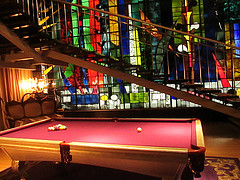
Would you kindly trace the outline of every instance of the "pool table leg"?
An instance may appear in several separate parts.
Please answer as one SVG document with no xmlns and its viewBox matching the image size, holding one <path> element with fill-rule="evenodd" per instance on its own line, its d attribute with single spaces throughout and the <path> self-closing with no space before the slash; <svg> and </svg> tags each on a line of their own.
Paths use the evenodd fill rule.
<svg viewBox="0 0 240 180">
<path fill-rule="evenodd" d="M 201 177 L 200 172 L 202 172 L 204 168 L 205 154 L 205 147 L 198 147 L 198 149 L 196 150 L 193 149 L 189 154 L 189 167 L 193 173 L 196 178 L 200 178 Z"/>
<path fill-rule="evenodd" d="M 11 166 L 14 171 L 18 171 L 19 169 L 19 165 L 20 167 L 19 163 L 20 162 L 16 160 L 12 160 L 11 165 Z"/>
<path fill-rule="evenodd" d="M 23 168 L 25 164 L 25 161 L 12 160 L 11 167 L 14 171 L 20 171 L 22 167 Z"/>
<path fill-rule="evenodd" d="M 19 174 L 21 180 L 26 180 L 26 177 L 28 180 L 27 176 L 28 178 L 26 171 L 25 172 L 24 167 L 25 161 L 12 160 L 11 167 L 13 170 L 13 171 L 17 171 L 17 174 Z"/>
<path fill-rule="evenodd" d="M 183 172 L 181 176 L 181 180 L 193 180 L 194 179 L 194 175 L 192 171 L 189 166 L 190 165 L 186 165 L 185 170 L 184 168 Z"/>
<path fill-rule="evenodd" d="M 72 155 L 70 153 L 70 145 L 67 143 L 60 143 L 60 147 L 61 161 L 62 163 L 66 163 L 66 164 L 71 162 L 72 160 Z"/>
</svg>

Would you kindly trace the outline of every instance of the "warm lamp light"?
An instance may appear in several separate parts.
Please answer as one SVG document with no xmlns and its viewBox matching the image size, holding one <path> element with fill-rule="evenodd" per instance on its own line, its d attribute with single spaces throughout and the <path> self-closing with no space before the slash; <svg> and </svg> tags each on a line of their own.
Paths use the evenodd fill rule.
<svg viewBox="0 0 240 180">
<path fill-rule="evenodd" d="M 39 82 L 38 84 L 38 88 L 43 89 L 45 85 L 44 82 Z"/>
<path fill-rule="evenodd" d="M 32 90 L 36 88 L 36 79 L 29 78 L 31 79 L 23 80 L 20 84 L 20 86 L 22 90 L 26 92 L 29 92 L 34 91 Z"/>
<path fill-rule="evenodd" d="M 36 92 L 41 92 L 48 87 L 47 81 L 45 79 L 29 78 L 31 79 L 23 80 L 20 84 L 20 86 L 22 90 L 29 93 Z"/>
</svg>

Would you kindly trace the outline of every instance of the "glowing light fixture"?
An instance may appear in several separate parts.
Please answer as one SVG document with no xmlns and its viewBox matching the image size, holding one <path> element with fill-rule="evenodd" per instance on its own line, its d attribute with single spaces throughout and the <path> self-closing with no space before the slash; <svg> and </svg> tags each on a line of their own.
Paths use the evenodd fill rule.
<svg viewBox="0 0 240 180">
<path fill-rule="evenodd" d="M 20 88 L 24 91 L 28 93 L 37 92 L 43 92 L 45 88 L 46 90 L 48 86 L 48 85 L 47 81 L 45 79 L 29 78 L 31 79 L 23 80 L 20 84 Z"/>
</svg>

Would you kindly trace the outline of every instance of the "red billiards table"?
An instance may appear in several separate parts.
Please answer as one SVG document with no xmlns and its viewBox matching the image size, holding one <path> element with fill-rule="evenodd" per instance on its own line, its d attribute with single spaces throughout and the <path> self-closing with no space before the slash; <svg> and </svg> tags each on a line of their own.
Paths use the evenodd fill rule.
<svg viewBox="0 0 240 180">
<path fill-rule="evenodd" d="M 201 123 L 199 119 L 190 118 L 174 119 L 152 118 L 55 118 L 53 119 L 48 119 L 0 132 L 0 147 L 9 155 L 13 162 L 24 161 L 52 161 L 68 163 L 69 162 L 85 164 L 130 171 L 142 174 L 170 179 L 178 179 L 181 175 L 185 167 L 188 167 L 197 177 L 203 169 L 204 165 L 205 148 Z M 64 130 L 48 131 L 48 127 L 53 126 L 59 124 L 65 125 L 68 128 Z"/>
</svg>

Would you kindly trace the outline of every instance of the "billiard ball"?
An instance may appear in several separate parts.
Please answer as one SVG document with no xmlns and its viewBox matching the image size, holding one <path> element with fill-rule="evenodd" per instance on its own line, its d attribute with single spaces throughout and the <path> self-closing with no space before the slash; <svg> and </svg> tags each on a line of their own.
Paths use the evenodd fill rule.
<svg viewBox="0 0 240 180">
<path fill-rule="evenodd" d="M 137 132 L 141 132 L 142 130 L 141 126 L 140 128 L 139 126 L 137 129 Z"/>
<path fill-rule="evenodd" d="M 67 129 L 67 127 L 63 125 L 58 128 L 59 130 L 63 130 Z"/>
<path fill-rule="evenodd" d="M 59 124 L 52 126 L 48 127 L 48 130 L 51 131 L 62 130 L 66 130 L 67 128 L 67 126 L 60 124 Z"/>
<path fill-rule="evenodd" d="M 48 127 L 49 132 L 50 131 L 54 131 L 56 129 L 53 127 Z"/>
</svg>

